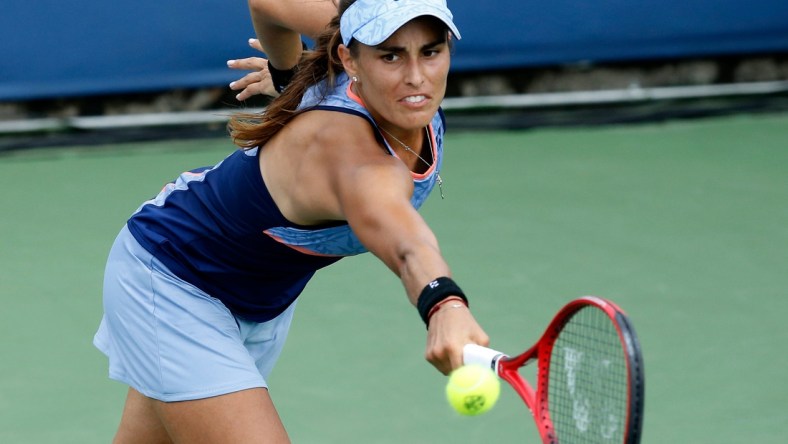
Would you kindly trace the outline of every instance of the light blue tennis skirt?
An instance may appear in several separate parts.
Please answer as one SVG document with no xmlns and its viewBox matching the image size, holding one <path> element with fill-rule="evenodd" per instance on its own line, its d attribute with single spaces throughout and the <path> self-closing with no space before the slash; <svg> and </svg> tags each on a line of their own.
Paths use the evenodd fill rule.
<svg viewBox="0 0 788 444">
<path fill-rule="evenodd" d="M 237 318 L 218 300 L 172 274 L 164 265 L 139 245 L 125 226 L 112 247 L 106 267 L 104 282 L 104 314 L 93 344 L 109 357 L 109 377 L 127 384 L 146 396 L 167 402 L 200 399 L 257 387 L 267 387 L 266 380 L 282 349 L 289 329 L 295 307 L 295 302 L 278 317 L 263 324 Z"/>
</svg>

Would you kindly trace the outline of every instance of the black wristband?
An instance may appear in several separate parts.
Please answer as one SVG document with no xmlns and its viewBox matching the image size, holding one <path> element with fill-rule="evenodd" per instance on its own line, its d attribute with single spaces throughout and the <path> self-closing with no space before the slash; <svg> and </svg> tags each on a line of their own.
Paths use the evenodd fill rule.
<svg viewBox="0 0 788 444">
<path fill-rule="evenodd" d="M 280 70 L 274 67 L 268 62 L 267 64 L 268 70 L 271 75 L 272 82 L 276 91 L 281 94 L 285 89 L 292 79 L 292 78 L 296 72 L 296 67 L 291 68 L 286 70 Z"/>
<path fill-rule="evenodd" d="M 451 278 L 445 277 L 439 277 L 428 284 L 424 287 L 417 301 L 417 308 L 420 315 L 426 326 L 429 327 L 429 314 L 433 307 L 440 302 L 448 297 L 455 296 L 461 298 L 468 306 L 468 301 L 465 295 L 459 287 Z"/>
<path fill-rule="evenodd" d="M 271 65 L 270 61 L 267 61 L 267 66 L 272 79 L 272 82 L 276 91 L 281 94 L 289 84 L 297 71 L 298 65 L 286 70 L 281 70 L 276 68 Z M 302 47 L 305 52 L 307 49 L 307 45 L 302 41 Z"/>
</svg>

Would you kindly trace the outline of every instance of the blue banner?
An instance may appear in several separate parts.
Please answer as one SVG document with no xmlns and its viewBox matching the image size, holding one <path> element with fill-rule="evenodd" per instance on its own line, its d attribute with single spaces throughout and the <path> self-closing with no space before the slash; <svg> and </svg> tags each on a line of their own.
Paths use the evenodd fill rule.
<svg viewBox="0 0 788 444">
<path fill-rule="evenodd" d="M 162 91 L 171 89 L 222 86 L 239 77 L 239 73 L 226 68 L 225 60 L 255 55 L 245 41 L 254 34 L 245 0 L 139 0 L 129 3 L 86 0 L 67 2 L 60 0 L 4 0 L 0 31 L 0 100 L 6 101 Z M 604 62 L 702 57 L 759 53 L 788 52 L 788 0 L 597 0 L 589 3 L 576 0 L 448 0 L 463 37 L 457 45 L 452 69 L 462 72 L 586 62 Z"/>
</svg>

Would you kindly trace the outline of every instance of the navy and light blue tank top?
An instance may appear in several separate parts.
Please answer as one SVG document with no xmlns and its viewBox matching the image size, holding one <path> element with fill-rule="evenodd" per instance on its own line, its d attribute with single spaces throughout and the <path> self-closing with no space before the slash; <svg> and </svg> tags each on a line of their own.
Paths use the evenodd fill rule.
<svg viewBox="0 0 788 444">
<path fill-rule="evenodd" d="M 233 313 L 248 320 L 262 322 L 275 318 L 297 298 L 316 271 L 346 256 L 359 254 L 366 251 L 347 223 L 341 222 L 323 225 L 301 226 L 288 221 L 278 209 L 264 183 L 259 166 L 258 155 L 261 147 L 248 150 L 236 150 L 216 165 L 185 172 L 173 182 L 166 185 L 156 197 L 143 203 L 127 222 L 130 232 L 143 247 L 161 261 L 177 276 L 223 302 Z M 315 85 L 305 95 L 300 108 L 304 110 L 323 110 L 349 113 L 365 118 L 375 127 L 375 122 L 358 97 L 351 92 L 349 79 L 342 73 L 332 91 L 323 91 L 325 84 Z M 435 162 L 424 174 L 413 173 L 414 191 L 411 202 L 417 209 L 421 206 L 435 185 L 442 161 L 443 136 L 445 129 L 443 113 L 439 111 L 433 118 L 429 128 Z M 395 154 L 379 133 L 379 138 L 391 155 Z"/>
</svg>

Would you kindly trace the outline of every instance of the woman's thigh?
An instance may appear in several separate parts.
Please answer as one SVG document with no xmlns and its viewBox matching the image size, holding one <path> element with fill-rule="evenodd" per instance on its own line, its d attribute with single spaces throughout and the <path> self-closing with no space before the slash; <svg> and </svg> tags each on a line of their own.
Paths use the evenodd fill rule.
<svg viewBox="0 0 788 444">
<path fill-rule="evenodd" d="M 289 439 L 267 390 L 263 388 L 253 388 L 210 398 L 190 401 L 164 402 L 145 397 L 135 390 L 130 389 L 120 426 L 114 444 L 145 443 L 267 443 L 289 443 Z"/>
</svg>

